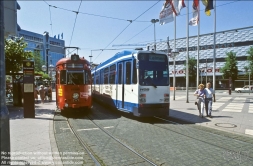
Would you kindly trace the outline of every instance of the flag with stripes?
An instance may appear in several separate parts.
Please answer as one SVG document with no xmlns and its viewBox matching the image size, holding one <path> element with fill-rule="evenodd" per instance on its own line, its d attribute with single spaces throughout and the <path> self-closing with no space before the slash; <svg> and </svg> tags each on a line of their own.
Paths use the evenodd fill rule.
<svg viewBox="0 0 253 166">
<path fill-rule="evenodd" d="M 202 2 L 205 7 L 205 14 L 208 16 L 212 15 L 211 14 L 211 10 L 214 9 L 213 4 L 213 0 L 202 0 Z"/>
<path fill-rule="evenodd" d="M 189 25 L 193 26 L 197 26 L 199 21 L 199 0 L 193 0 L 193 7 L 192 5 L 193 9 L 193 16 L 190 20 L 189 23 Z"/>
<path fill-rule="evenodd" d="M 160 24 L 163 25 L 167 23 L 169 23 L 173 21 L 174 21 L 173 14 L 174 13 L 173 10 L 172 0 L 165 0 L 164 4 L 163 5 L 162 9 L 159 16 Z"/>
<path fill-rule="evenodd" d="M 184 2 L 184 0 L 172 0 L 172 5 L 173 11 L 175 14 L 175 16 L 180 15 L 180 12 L 182 8 L 186 7 L 186 6 Z"/>
</svg>

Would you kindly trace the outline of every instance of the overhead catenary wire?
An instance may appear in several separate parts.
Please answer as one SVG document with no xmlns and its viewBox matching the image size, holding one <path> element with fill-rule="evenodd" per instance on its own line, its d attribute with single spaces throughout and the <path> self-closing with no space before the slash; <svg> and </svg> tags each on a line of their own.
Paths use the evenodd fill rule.
<svg viewBox="0 0 253 166">
<path fill-rule="evenodd" d="M 73 35 L 75 28 L 77 18 L 79 11 L 80 8 L 82 3 L 82 0 L 81 1 L 79 5 L 78 10 L 76 13 L 75 11 L 76 15 L 73 28 L 72 32 L 69 46 L 71 45 Z"/>
<path fill-rule="evenodd" d="M 150 25 L 146 27 L 135 35 L 129 39 L 125 42 L 123 44 L 127 43 L 129 41 L 140 34 L 141 33 L 147 29 L 154 24 L 150 24 Z"/>
<path fill-rule="evenodd" d="M 104 49 L 105 49 L 115 41 L 126 29 L 130 26 L 133 21 L 135 21 L 148 11 L 161 1 L 162 0 L 158 0 L 155 4 L 150 7 L 138 16 L 133 20 L 129 20 L 130 23 L 114 38 Z M 96 57 L 94 60 L 94 61 L 101 55 L 102 51 L 101 51 Z"/>
<path fill-rule="evenodd" d="M 132 21 L 134 20 L 125 19 L 121 18 L 113 17 L 103 15 L 88 13 L 79 11 L 77 12 L 84 15 L 88 15 L 96 17 L 100 17 L 104 18 L 117 20 L 122 21 Z M 51 7 L 53 7 L 57 9 L 64 10 L 70 12 L 75 12 L 75 13 L 78 11 L 75 11 L 68 9 L 52 5 L 48 4 L 45 0 L 44 2 L 45 2 Z M 142 21 L 138 20 L 140 21 L 135 20 L 135 22 L 151 22 L 149 21 Z"/>
<path fill-rule="evenodd" d="M 50 36 L 53 36 L 53 32 L 52 23 L 51 11 L 50 7 L 52 6 L 50 5 L 44 0 L 43 0 L 49 7 L 50 21 L 51 31 L 52 35 Z"/>
</svg>

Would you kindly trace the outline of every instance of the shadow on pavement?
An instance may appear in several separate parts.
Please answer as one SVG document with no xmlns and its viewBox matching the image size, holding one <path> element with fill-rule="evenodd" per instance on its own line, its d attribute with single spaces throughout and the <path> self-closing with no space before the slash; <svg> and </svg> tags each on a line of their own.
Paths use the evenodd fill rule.
<svg viewBox="0 0 253 166">
<path fill-rule="evenodd" d="M 53 115 L 53 111 L 51 109 L 43 108 L 43 105 L 46 105 L 46 103 L 44 104 L 40 104 L 42 105 L 35 104 L 35 119 L 52 120 L 52 118 L 47 118 L 52 115 Z M 12 103 L 7 103 L 6 105 L 8 109 L 9 113 L 9 119 L 13 120 L 18 119 L 24 119 L 24 108 L 22 107 L 13 106 Z"/>
</svg>

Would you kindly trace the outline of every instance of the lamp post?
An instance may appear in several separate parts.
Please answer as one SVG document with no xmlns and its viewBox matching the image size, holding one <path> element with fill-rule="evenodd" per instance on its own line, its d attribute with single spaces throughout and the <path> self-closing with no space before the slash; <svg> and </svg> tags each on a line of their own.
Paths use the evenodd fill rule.
<svg viewBox="0 0 253 166">
<path fill-rule="evenodd" d="M 249 95 L 250 95 L 251 87 L 250 87 L 250 75 L 251 75 L 251 70 L 246 68 L 245 71 L 248 72 L 249 75 Z M 248 71 L 249 71 L 249 72 Z"/>
<path fill-rule="evenodd" d="M 249 68 L 249 96 L 250 94 L 251 89 L 250 84 L 250 78 L 251 70 Z"/>
<path fill-rule="evenodd" d="M 175 62 L 175 57 L 180 54 L 179 53 L 176 48 L 175 50 L 171 52 L 171 56 L 173 59 L 173 66 L 174 70 L 173 81 L 173 100 L 175 100 L 175 92 L 176 88 L 175 90 L 176 83 L 176 81 L 175 74 L 176 76 Z"/>
<path fill-rule="evenodd" d="M 52 82 L 53 78 L 52 73 L 55 69 L 54 65 L 52 64 L 50 64 L 49 67 L 50 74 L 51 80 L 51 85 L 52 87 Z"/>
<path fill-rule="evenodd" d="M 231 81 L 230 70 L 227 70 L 227 71 L 229 74 L 229 95 L 231 95 Z"/>
<path fill-rule="evenodd" d="M 47 69 L 46 65 L 42 65 L 42 70 L 44 73 L 48 70 Z"/>
<path fill-rule="evenodd" d="M 151 19 L 151 21 L 154 25 L 154 51 L 156 51 L 156 36 L 155 27 L 155 23 L 159 22 L 159 19 Z"/>
</svg>

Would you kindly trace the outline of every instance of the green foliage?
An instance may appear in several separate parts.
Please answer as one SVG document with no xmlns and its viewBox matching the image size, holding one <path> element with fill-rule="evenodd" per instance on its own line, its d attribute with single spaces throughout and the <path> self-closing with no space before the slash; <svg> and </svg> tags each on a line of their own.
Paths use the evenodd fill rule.
<svg viewBox="0 0 253 166">
<path fill-rule="evenodd" d="M 196 80 L 197 72 L 197 62 L 195 58 L 193 57 L 189 58 L 188 64 L 189 66 L 189 82 L 193 82 L 193 84 Z M 186 72 L 186 67 L 184 69 Z M 186 62 L 184 65 L 186 66 Z"/>
<path fill-rule="evenodd" d="M 248 76 L 249 72 L 250 71 L 251 71 L 250 74 L 251 72 L 251 77 L 253 77 L 253 46 L 251 46 L 247 52 L 248 55 L 247 60 L 249 64 L 249 65 L 244 68 L 248 71 L 247 74 Z"/>
<path fill-rule="evenodd" d="M 42 65 L 46 63 L 42 60 L 39 50 L 38 52 L 38 50 L 34 50 L 33 54 L 34 64 L 35 62 L 34 71 L 37 72 L 42 72 Z"/>
<path fill-rule="evenodd" d="M 6 73 L 16 73 L 22 70 L 23 62 L 25 60 L 31 59 L 33 56 L 31 52 L 29 51 L 27 51 L 23 50 L 27 47 L 27 43 L 26 43 L 23 38 L 16 38 L 12 39 L 6 39 L 5 42 L 5 59 L 6 69 Z"/>
<path fill-rule="evenodd" d="M 236 59 L 236 53 L 232 51 L 229 52 L 227 52 L 226 55 L 227 57 L 224 59 L 226 60 L 225 65 L 222 69 L 221 67 L 221 71 L 223 74 L 223 78 L 228 79 L 229 79 L 230 76 L 233 82 L 236 78 L 237 79 L 238 74 L 238 70 L 237 63 L 238 63 Z"/>
</svg>

